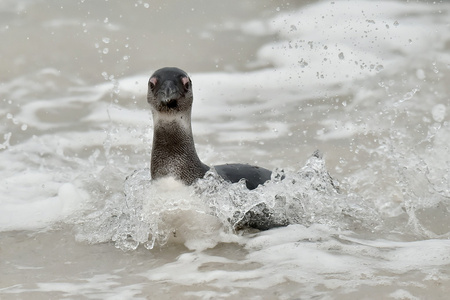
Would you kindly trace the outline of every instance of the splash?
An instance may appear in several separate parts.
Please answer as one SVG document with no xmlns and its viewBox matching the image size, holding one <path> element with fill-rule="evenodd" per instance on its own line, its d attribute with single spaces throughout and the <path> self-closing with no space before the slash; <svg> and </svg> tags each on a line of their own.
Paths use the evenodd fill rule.
<svg viewBox="0 0 450 300">
<path fill-rule="evenodd" d="M 326 169 L 325 162 L 321 155 L 317 152 L 309 158 L 304 167 L 296 172 L 290 172 L 279 169 L 273 171 L 272 180 L 254 190 L 247 190 L 243 181 L 237 184 L 231 184 L 222 180 L 213 170 L 207 173 L 204 179 L 197 182 L 195 186 L 197 192 L 209 206 L 223 223 L 229 222 L 234 229 L 248 225 L 265 229 L 292 224 L 301 224 L 309 226 L 314 223 L 326 224 L 346 229 L 358 223 L 364 226 L 372 226 L 378 219 L 373 209 L 365 206 L 358 197 L 354 197 L 340 191 L 338 182 L 331 177 Z"/>
<path fill-rule="evenodd" d="M 93 243 L 113 242 L 116 247 L 125 251 L 137 249 L 140 244 L 149 249 L 153 249 L 156 244 L 163 245 L 169 242 L 184 243 L 188 248 L 196 247 L 205 248 L 211 243 L 216 243 L 213 238 L 220 225 L 201 201 L 192 194 L 192 187 L 185 186 L 171 178 L 151 182 L 150 169 L 141 169 L 126 178 L 122 191 L 118 189 L 104 199 L 105 203 L 104 207 L 88 215 L 76 225 L 77 235 L 78 240 Z"/>
<path fill-rule="evenodd" d="M 192 186 L 186 186 L 170 178 L 151 182 L 149 169 L 137 170 L 125 180 L 123 191 L 111 192 L 105 199 L 105 206 L 85 217 L 77 226 L 77 239 L 91 243 L 114 242 L 115 246 L 123 250 L 135 250 L 141 245 L 149 249 L 169 243 L 182 243 L 190 249 L 202 249 L 215 246 L 223 236 L 233 235 L 248 227 L 270 228 L 292 224 L 301 224 L 307 226 L 314 224 L 324 224 L 342 230 L 361 228 L 374 228 L 380 221 L 375 211 L 363 203 L 360 198 L 349 195 L 340 190 L 338 183 L 328 173 L 324 160 L 318 152 L 309 158 L 304 167 L 295 172 L 289 172 L 279 169 L 274 170 L 271 180 L 253 190 L 247 190 L 244 181 L 234 184 L 225 181 L 212 169 Z"/>
</svg>

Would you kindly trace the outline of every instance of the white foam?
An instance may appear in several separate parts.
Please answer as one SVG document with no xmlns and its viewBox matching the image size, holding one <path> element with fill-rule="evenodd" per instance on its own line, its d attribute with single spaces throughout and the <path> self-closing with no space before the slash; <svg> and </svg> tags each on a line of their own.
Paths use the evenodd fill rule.
<svg viewBox="0 0 450 300">
<path fill-rule="evenodd" d="M 441 122 L 445 119 L 446 115 L 446 106 L 443 104 L 436 104 L 432 109 L 432 115 L 433 119 L 437 122 Z"/>
<path fill-rule="evenodd" d="M 398 243 L 390 241 L 374 242 L 353 239 L 341 234 L 335 238 L 330 233 L 333 229 L 322 226 L 314 226 L 307 228 L 300 225 L 294 225 L 257 234 L 250 239 L 242 240 L 251 251 L 242 261 L 233 260 L 200 252 L 182 254 L 176 261 L 141 274 L 153 281 L 168 281 L 183 285 L 200 284 L 218 288 L 242 288 L 250 284 L 253 289 L 262 290 L 289 282 L 309 286 L 306 290 L 311 293 L 321 286 L 334 290 L 338 289 L 345 293 L 351 292 L 355 287 L 366 284 L 373 285 L 384 284 L 390 285 L 395 284 L 396 277 L 391 275 L 379 276 L 379 270 L 388 270 L 394 274 L 423 270 L 424 275 L 435 265 L 449 264 L 448 242 L 443 240 L 406 243 Z M 424 249 L 429 249 L 427 259 L 423 260 Z M 415 284 L 421 280 L 419 275 L 418 279 L 411 278 L 411 284 Z M 340 242 L 339 238 L 344 238 L 348 242 Z M 214 264 L 217 268 L 207 268 Z"/>
<path fill-rule="evenodd" d="M 28 173 L 8 178 L 2 188 L 3 190 L 6 185 L 19 185 L 21 190 L 22 194 L 14 193 L 17 196 L 22 196 L 20 200 L 16 198 L 12 201 L 8 199 L 3 198 L 1 202 L 0 219 L 0 231 L 17 230 L 31 230 L 46 227 L 57 222 L 64 220 L 73 213 L 82 209 L 86 200 L 86 195 L 78 191 L 75 186 L 69 183 L 61 184 L 53 182 L 51 176 L 45 176 L 35 173 Z M 32 199 L 28 198 L 30 194 L 35 195 Z M 55 191 L 55 196 L 47 195 Z M 54 187 L 49 189 L 49 185 Z"/>
</svg>

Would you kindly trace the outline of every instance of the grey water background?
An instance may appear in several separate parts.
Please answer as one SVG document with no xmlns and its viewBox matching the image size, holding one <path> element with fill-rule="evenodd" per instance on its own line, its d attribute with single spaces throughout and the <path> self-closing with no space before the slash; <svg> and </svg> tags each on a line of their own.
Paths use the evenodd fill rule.
<svg viewBox="0 0 450 300">
<path fill-rule="evenodd" d="M 0 213 L 0 299 L 108 298 L 277 299 L 422 299 L 446 299 L 450 286 L 450 198 L 449 124 L 448 120 L 450 52 L 449 5 L 446 1 L 347 1 L 43 1 L 0 1 L 0 128 L 1 184 Z M 191 74 L 194 87 L 193 129 L 199 155 L 208 163 L 245 162 L 294 172 L 302 168 L 313 150 L 321 149 L 329 172 L 341 183 L 342 194 L 329 206 L 328 198 L 304 203 L 304 223 L 260 233 L 220 233 L 210 248 L 193 250 L 182 243 L 171 243 L 149 250 L 142 246 L 124 253 L 110 238 L 108 224 L 91 222 L 89 213 L 108 210 L 109 201 L 123 194 L 123 179 L 135 170 L 148 167 L 151 142 L 151 119 L 145 99 L 146 81 L 153 70 L 167 65 L 180 67 Z M 89 224 L 81 239 L 76 228 L 80 222 Z M 295 195 L 295 187 L 286 189 L 286 196 Z M 100 236 L 108 242 L 87 243 Z"/>
</svg>

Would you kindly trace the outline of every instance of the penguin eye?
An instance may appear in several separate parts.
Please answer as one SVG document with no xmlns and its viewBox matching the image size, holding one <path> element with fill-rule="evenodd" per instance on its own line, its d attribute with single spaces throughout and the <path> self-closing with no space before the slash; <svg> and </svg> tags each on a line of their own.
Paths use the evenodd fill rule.
<svg viewBox="0 0 450 300">
<path fill-rule="evenodd" d="M 152 89 L 152 92 L 155 88 L 157 81 L 158 80 L 154 77 L 151 77 L 149 81 L 148 85 L 151 91 Z"/>
<path fill-rule="evenodd" d="M 191 85 L 190 79 L 187 77 L 182 77 L 181 81 L 182 81 L 184 88 L 186 91 L 190 89 Z"/>
</svg>

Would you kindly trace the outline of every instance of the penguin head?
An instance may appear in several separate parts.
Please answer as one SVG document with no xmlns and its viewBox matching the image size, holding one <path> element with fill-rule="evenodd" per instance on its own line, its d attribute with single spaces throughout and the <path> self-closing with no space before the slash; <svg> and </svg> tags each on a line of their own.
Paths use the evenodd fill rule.
<svg viewBox="0 0 450 300">
<path fill-rule="evenodd" d="M 153 111 L 161 114 L 174 115 L 181 113 L 190 113 L 192 106 L 193 98 L 192 87 L 192 83 L 187 73 L 180 69 L 172 67 L 157 69 L 149 79 L 148 86 L 147 100 Z"/>
</svg>

